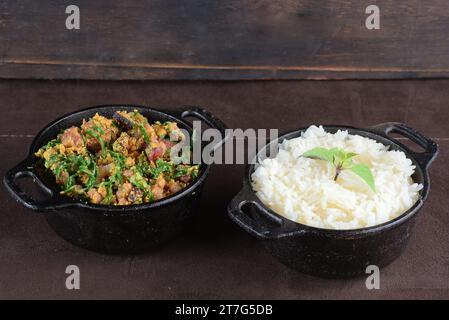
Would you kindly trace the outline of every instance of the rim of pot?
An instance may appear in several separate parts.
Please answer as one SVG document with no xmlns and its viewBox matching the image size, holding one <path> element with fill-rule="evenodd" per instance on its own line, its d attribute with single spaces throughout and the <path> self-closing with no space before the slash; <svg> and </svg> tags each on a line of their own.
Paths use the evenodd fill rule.
<svg viewBox="0 0 449 320">
<path fill-rule="evenodd" d="M 254 158 L 258 159 L 260 153 L 265 152 L 266 148 L 273 143 L 279 142 L 280 145 L 287 136 L 293 135 L 288 139 L 299 137 L 301 133 L 305 131 L 308 127 L 302 128 L 284 133 L 276 139 L 270 141 L 266 144 L 262 148 L 253 159 L 252 163 L 246 166 L 245 175 L 244 179 L 249 189 L 260 206 L 261 206 L 271 214 L 279 218 L 285 223 L 294 224 L 299 228 L 318 233 L 326 232 L 330 234 L 341 235 L 367 233 L 373 233 L 387 228 L 391 228 L 408 220 L 416 214 L 422 206 L 428 195 L 429 184 L 428 173 L 409 152 L 400 144 L 391 138 L 382 136 L 368 129 L 365 129 L 342 125 L 321 125 L 325 129 L 343 130 L 356 131 L 362 133 L 361 136 L 367 137 L 385 145 L 383 140 L 389 142 L 388 146 L 394 146 L 395 150 L 399 150 L 405 153 L 406 157 L 410 159 L 415 167 L 415 174 L 417 169 L 422 177 L 422 182 L 420 182 L 423 186 L 419 193 L 419 199 L 407 210 L 396 217 L 383 223 L 361 228 L 351 229 L 336 229 L 324 228 L 303 224 L 289 219 L 281 215 L 265 205 L 260 199 L 252 187 L 251 180 L 251 176 L 254 171 L 257 163 L 254 162 Z M 364 133 L 377 137 L 376 138 L 365 136 Z M 414 180 L 413 182 L 418 183 Z"/>
</svg>

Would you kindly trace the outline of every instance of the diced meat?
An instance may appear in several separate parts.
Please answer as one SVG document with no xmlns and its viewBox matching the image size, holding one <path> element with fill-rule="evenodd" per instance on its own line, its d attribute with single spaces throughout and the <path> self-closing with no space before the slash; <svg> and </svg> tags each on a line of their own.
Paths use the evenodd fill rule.
<svg viewBox="0 0 449 320">
<path fill-rule="evenodd" d="M 153 185 L 151 189 L 153 195 L 153 199 L 156 200 L 162 199 L 164 196 L 163 188 L 157 185 Z"/>
<path fill-rule="evenodd" d="M 162 147 L 158 147 L 160 146 L 153 148 L 152 147 L 148 147 L 145 149 L 145 153 L 149 161 L 154 161 L 160 158 L 164 155 L 165 149 Z"/>
<path fill-rule="evenodd" d="M 175 193 L 181 190 L 182 189 L 181 185 L 177 182 L 173 180 L 170 180 L 168 184 L 168 188 L 171 193 Z"/>
<path fill-rule="evenodd" d="M 87 194 L 89 197 L 91 202 L 95 204 L 99 204 L 103 199 L 102 195 L 100 194 L 96 188 L 91 188 L 87 193 Z"/>
<path fill-rule="evenodd" d="M 166 182 L 162 174 L 160 175 L 159 175 L 155 182 L 155 183 L 151 188 L 154 200 L 158 200 L 164 197 L 164 189 L 166 185 Z"/>
<path fill-rule="evenodd" d="M 167 149 L 167 146 L 163 139 L 153 143 L 145 148 L 145 153 L 149 161 L 154 161 L 164 156 L 165 153 Z"/>
<path fill-rule="evenodd" d="M 79 128 L 78 128 L 74 126 L 65 130 L 61 137 L 61 141 L 62 145 L 66 148 L 80 148 L 84 146 L 84 142 L 80 133 Z"/>
<path fill-rule="evenodd" d="M 104 186 L 100 186 L 97 191 L 98 191 L 98 192 L 104 199 L 107 195 L 107 190 Z"/>
<path fill-rule="evenodd" d="M 184 175 L 180 177 L 179 180 L 185 183 L 187 183 L 191 182 L 192 178 L 190 175 Z"/>
<path fill-rule="evenodd" d="M 101 145 L 99 141 L 95 138 L 93 137 L 91 137 L 86 140 L 86 145 L 87 149 L 95 153 L 100 151 L 101 149 Z"/>
<path fill-rule="evenodd" d="M 117 201 L 119 205 L 125 205 L 129 204 L 128 196 L 133 188 L 132 184 L 127 182 L 119 186 L 117 191 L 116 193 Z"/>
<path fill-rule="evenodd" d="M 156 180 L 155 185 L 156 185 L 162 188 L 163 190 L 166 184 L 166 182 L 162 174 L 160 174 Z"/>
</svg>

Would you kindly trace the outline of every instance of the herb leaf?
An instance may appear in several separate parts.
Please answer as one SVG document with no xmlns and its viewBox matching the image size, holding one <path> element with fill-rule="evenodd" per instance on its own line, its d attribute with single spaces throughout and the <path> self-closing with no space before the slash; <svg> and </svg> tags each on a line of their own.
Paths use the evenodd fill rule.
<svg viewBox="0 0 449 320">
<path fill-rule="evenodd" d="M 151 167 L 150 170 L 151 175 L 153 178 L 157 178 L 160 174 L 166 172 L 166 173 L 170 173 L 172 171 L 172 167 L 173 167 L 170 163 L 163 160 L 159 158 L 155 162 L 155 167 Z"/>
<path fill-rule="evenodd" d="M 323 160 L 332 163 L 334 162 L 334 154 L 333 150 L 331 150 L 324 148 L 318 147 L 310 150 L 301 155 L 304 157 L 308 157 L 307 158 Z"/>
<path fill-rule="evenodd" d="M 136 172 L 135 174 L 131 176 L 129 180 L 133 185 L 142 190 L 145 190 L 149 188 L 148 184 L 144 178 L 139 174 L 141 173 Z"/>
<path fill-rule="evenodd" d="M 368 166 L 367 166 L 363 164 L 356 164 L 349 168 L 347 168 L 364 180 L 373 191 L 375 192 L 375 185 L 374 178 L 371 171 Z"/>
<path fill-rule="evenodd" d="M 137 124 L 137 126 L 140 131 L 141 135 L 142 135 L 145 142 L 145 143 L 149 144 L 150 143 L 150 139 L 143 124 Z"/>
<path fill-rule="evenodd" d="M 352 159 L 358 154 L 351 152 L 346 152 L 338 148 L 327 149 L 325 148 L 318 147 L 310 150 L 302 154 L 303 157 L 314 159 L 318 159 L 322 160 L 327 161 L 333 165 L 335 169 L 334 181 L 336 181 L 338 177 L 342 170 L 350 170 L 357 175 L 375 192 L 375 184 L 373 175 L 370 169 L 367 165 L 361 164 L 355 164 Z"/>
</svg>

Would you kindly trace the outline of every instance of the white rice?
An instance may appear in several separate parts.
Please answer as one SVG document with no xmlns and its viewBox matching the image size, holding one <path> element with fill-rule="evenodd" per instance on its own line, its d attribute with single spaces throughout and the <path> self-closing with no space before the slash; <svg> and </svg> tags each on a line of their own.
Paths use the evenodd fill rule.
<svg viewBox="0 0 449 320">
<path fill-rule="evenodd" d="M 411 176 L 416 168 L 403 152 L 391 150 L 386 146 L 371 139 L 356 135 L 352 135 L 345 131 L 339 131 L 333 134 L 324 131 L 323 127 L 311 126 L 300 137 L 284 141 L 279 147 L 279 152 L 275 158 L 263 160 L 252 175 L 252 185 L 261 201 L 267 206 L 279 214 L 289 219 L 303 224 L 326 229 L 357 229 L 380 224 L 395 218 L 413 206 L 418 199 L 422 185 L 413 182 Z M 324 161 L 300 157 L 305 152 L 315 147 L 340 148 L 347 152 L 354 152 L 358 154 L 353 161 L 368 165 L 374 175 L 376 191 L 372 191 L 362 179 L 348 170 L 343 170 L 335 183 L 333 179 L 334 171 L 332 165 Z"/>
</svg>

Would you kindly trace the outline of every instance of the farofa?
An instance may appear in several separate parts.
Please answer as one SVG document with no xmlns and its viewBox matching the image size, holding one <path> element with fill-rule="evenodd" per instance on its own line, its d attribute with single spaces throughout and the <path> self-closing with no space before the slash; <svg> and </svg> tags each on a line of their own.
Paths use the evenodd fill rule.
<svg viewBox="0 0 449 320">
<path fill-rule="evenodd" d="M 38 150 L 35 155 L 42 160 L 44 167 L 54 175 L 56 183 L 60 186 L 62 194 L 85 199 L 94 204 L 117 205 L 127 205 L 144 203 L 159 200 L 183 189 L 195 179 L 199 171 L 199 165 L 183 164 L 176 164 L 170 161 L 170 149 L 177 143 L 185 139 L 184 135 L 175 122 L 157 122 L 150 124 L 144 116 L 135 110 L 134 112 L 120 111 L 116 112 L 112 119 L 96 114 L 92 118 L 83 121 L 81 125 L 67 128 L 54 139 Z"/>
</svg>

